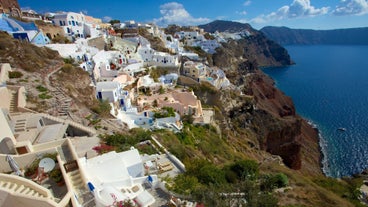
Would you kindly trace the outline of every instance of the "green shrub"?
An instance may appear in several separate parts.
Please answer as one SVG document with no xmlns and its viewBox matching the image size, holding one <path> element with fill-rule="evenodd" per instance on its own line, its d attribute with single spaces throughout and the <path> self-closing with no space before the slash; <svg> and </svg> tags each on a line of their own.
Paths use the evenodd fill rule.
<svg viewBox="0 0 368 207">
<path fill-rule="evenodd" d="M 277 188 L 286 187 L 288 184 L 288 178 L 285 174 L 281 173 L 276 173 L 278 174 L 271 174 L 263 175 L 262 179 L 261 180 L 261 190 L 266 191 L 272 191 L 272 190 Z"/>
<path fill-rule="evenodd" d="M 156 111 L 154 115 L 154 118 L 158 118 L 173 117 L 175 116 L 175 110 L 171 107 L 162 107 L 162 110 L 160 111 Z"/>
<path fill-rule="evenodd" d="M 41 99 L 48 99 L 52 98 L 52 96 L 47 94 L 47 92 L 43 93 L 42 93 L 37 96 Z"/>
<path fill-rule="evenodd" d="M 111 106 L 108 100 L 99 100 L 97 104 L 96 104 L 90 109 L 101 116 L 104 116 L 105 117 L 109 115 L 111 110 Z"/>
<path fill-rule="evenodd" d="M 75 62 L 73 58 L 69 57 L 70 58 L 64 58 L 63 60 L 65 64 L 71 64 L 71 65 L 75 63 L 73 62 Z"/>
<path fill-rule="evenodd" d="M 41 85 L 39 85 L 35 88 L 40 92 L 46 92 L 49 90 Z"/>
<path fill-rule="evenodd" d="M 17 78 L 19 78 L 23 76 L 23 74 L 21 72 L 17 71 L 9 71 L 8 76 L 10 79 Z"/>
<path fill-rule="evenodd" d="M 66 62 L 62 68 L 62 71 L 66 73 L 70 73 L 73 72 L 74 66 L 71 64 L 67 63 Z"/>
<path fill-rule="evenodd" d="M 259 173 L 258 164 L 256 161 L 252 160 L 240 160 L 231 165 L 230 168 L 238 177 L 238 179 L 243 180 L 245 179 L 246 180 L 248 179 L 253 180 L 257 178 Z"/>
<path fill-rule="evenodd" d="M 180 194 L 187 195 L 191 195 L 196 189 L 200 184 L 199 183 L 197 178 L 193 176 L 182 174 L 180 174 L 174 178 L 174 184 L 172 188 L 173 191 Z"/>
<path fill-rule="evenodd" d="M 50 172 L 50 177 L 57 183 L 61 182 L 63 180 L 63 176 L 61 170 L 59 169 L 55 169 Z"/>
</svg>

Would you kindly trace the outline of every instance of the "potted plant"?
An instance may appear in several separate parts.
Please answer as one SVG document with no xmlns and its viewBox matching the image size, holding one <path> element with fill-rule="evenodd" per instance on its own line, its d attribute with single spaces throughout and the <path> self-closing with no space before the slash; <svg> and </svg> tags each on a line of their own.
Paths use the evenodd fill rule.
<svg viewBox="0 0 368 207">
<path fill-rule="evenodd" d="M 64 181 L 62 173 L 60 169 L 55 169 L 51 171 L 50 174 L 50 178 L 53 180 L 60 186 L 64 184 Z"/>
</svg>

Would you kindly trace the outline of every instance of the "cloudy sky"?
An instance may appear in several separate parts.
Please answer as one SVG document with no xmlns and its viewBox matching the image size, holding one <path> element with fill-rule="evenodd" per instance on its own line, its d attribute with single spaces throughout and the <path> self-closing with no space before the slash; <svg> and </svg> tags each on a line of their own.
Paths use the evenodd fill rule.
<svg viewBox="0 0 368 207">
<path fill-rule="evenodd" d="M 287 26 L 293 28 L 327 29 L 359 27 L 368 27 L 368 0 L 191 0 L 175 1 L 153 0 L 87 0 L 72 1 L 58 0 L 47 1 L 41 0 L 17 0 L 22 8 L 31 9 L 42 13 L 46 12 L 67 11 L 82 12 L 89 15 L 100 18 L 106 21 L 111 19 L 128 20 L 135 20 L 141 22 L 154 22 L 162 26 L 170 24 L 189 25 L 195 25 L 207 23 L 218 19 L 236 21 L 247 23 L 258 29 L 268 25 L 279 26 Z"/>
</svg>

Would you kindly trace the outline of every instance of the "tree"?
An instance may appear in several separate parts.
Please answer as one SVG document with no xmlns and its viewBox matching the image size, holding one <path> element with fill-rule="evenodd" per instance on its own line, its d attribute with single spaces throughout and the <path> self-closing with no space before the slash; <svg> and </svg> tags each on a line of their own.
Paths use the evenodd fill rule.
<svg viewBox="0 0 368 207">
<path fill-rule="evenodd" d="M 257 178 L 259 173 L 258 166 L 257 162 L 253 160 L 241 160 L 236 162 L 229 168 L 234 172 L 235 172 L 239 179 L 243 180 L 246 179 L 250 179 L 252 180 Z"/>
<path fill-rule="evenodd" d="M 173 190 L 178 193 L 181 194 L 187 195 L 191 195 L 200 184 L 199 183 L 197 178 L 196 177 L 184 174 L 179 174 L 179 175 L 175 177 L 174 182 Z"/>
<path fill-rule="evenodd" d="M 267 174 L 262 176 L 261 183 L 261 190 L 264 191 L 271 191 L 276 188 L 286 187 L 288 184 L 288 178 L 285 174 L 281 173 L 276 173 L 278 174 Z"/>
</svg>

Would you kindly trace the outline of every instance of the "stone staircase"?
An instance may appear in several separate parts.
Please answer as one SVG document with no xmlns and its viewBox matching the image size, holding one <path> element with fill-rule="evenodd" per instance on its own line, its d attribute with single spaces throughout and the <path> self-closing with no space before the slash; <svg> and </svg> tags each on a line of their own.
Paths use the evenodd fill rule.
<svg viewBox="0 0 368 207">
<path fill-rule="evenodd" d="M 14 128 L 14 132 L 17 133 L 23 132 L 26 131 L 26 120 L 24 119 L 19 119 L 17 120 L 16 120 Z"/>
<path fill-rule="evenodd" d="M 68 175 L 71 181 L 73 186 L 77 189 L 81 189 L 85 188 L 84 185 L 84 183 L 79 170 L 75 170 L 73 171 L 68 173 Z"/>
<path fill-rule="evenodd" d="M 16 112 L 18 112 L 17 106 L 18 104 L 18 92 L 14 90 L 10 90 L 11 94 L 11 98 L 9 110 L 10 114 L 12 114 Z"/>
<path fill-rule="evenodd" d="M 87 127 L 81 124 L 68 120 L 67 120 L 60 118 L 56 117 L 46 114 L 42 114 L 43 117 L 60 123 L 69 124 L 69 125 L 81 130 L 82 130 L 89 133 L 91 135 L 92 135 L 96 134 L 96 130 L 92 129 L 94 128 Z"/>
<path fill-rule="evenodd" d="M 48 195 L 46 195 L 29 186 L 26 186 L 21 184 L 17 184 L 9 181 L 5 181 L 1 180 L 0 183 L 0 189 L 2 189 L 8 192 L 29 197 L 46 198 L 44 199 L 48 198 Z"/>
<path fill-rule="evenodd" d="M 95 206 L 94 196 L 87 190 L 83 180 L 80 173 L 79 169 L 78 169 L 68 173 L 68 175 L 72 184 L 74 189 L 76 189 L 76 197 L 79 203 L 84 205 L 81 205 L 85 207 L 90 207 Z"/>
</svg>

